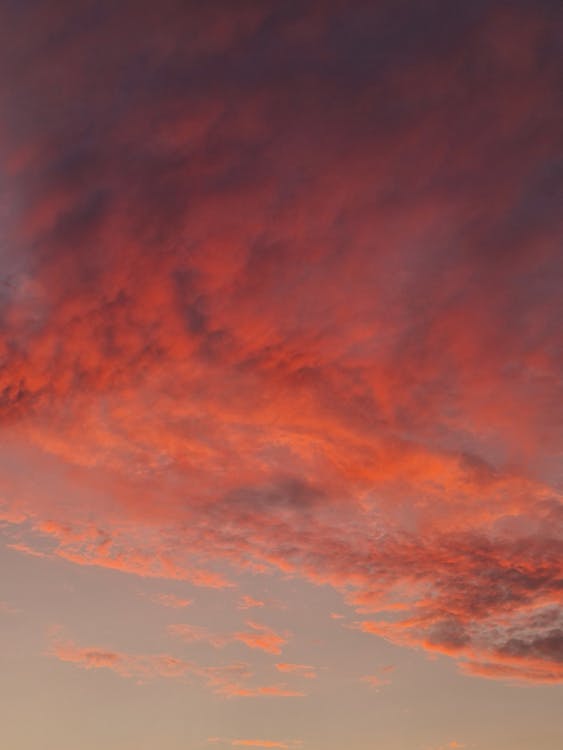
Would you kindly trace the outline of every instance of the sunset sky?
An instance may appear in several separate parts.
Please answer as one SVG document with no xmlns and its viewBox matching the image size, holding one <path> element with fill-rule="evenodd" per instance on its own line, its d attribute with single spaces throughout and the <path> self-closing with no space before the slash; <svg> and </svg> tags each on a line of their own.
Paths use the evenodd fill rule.
<svg viewBox="0 0 563 750">
<path fill-rule="evenodd" d="M 563 180 L 563 5 L 554 0 L 0 0 L 0 747 L 14 750 L 558 750 L 563 747 L 563 387 Z"/>
</svg>

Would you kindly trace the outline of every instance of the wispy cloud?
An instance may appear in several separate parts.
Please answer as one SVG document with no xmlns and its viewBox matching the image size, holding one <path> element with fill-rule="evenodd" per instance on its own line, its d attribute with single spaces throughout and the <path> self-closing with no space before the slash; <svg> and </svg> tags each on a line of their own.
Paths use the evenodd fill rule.
<svg viewBox="0 0 563 750">
<path fill-rule="evenodd" d="M 0 600 L 0 615 L 16 615 L 22 611 L 10 603 L 5 601 Z"/>
<path fill-rule="evenodd" d="M 176 636 L 187 643 L 193 643 L 204 642 L 216 648 L 222 648 L 234 639 L 229 635 L 220 635 L 212 632 L 208 629 L 202 626 L 192 625 L 183 623 L 169 625 L 168 630 L 172 635 Z"/>
<path fill-rule="evenodd" d="M 308 679 L 316 679 L 318 675 L 315 667 L 303 664 L 287 663 L 276 663 L 275 667 L 279 672 L 288 673 L 294 673 Z"/>
<path fill-rule="evenodd" d="M 266 652 L 279 655 L 282 651 L 283 647 L 288 641 L 290 633 L 279 633 L 267 626 L 253 621 L 247 621 L 247 625 L 251 630 L 245 631 L 235 633 L 234 638 L 248 646 L 249 648 L 262 650 Z"/>
<path fill-rule="evenodd" d="M 361 681 L 367 683 L 370 687 L 379 689 L 381 687 L 389 684 L 389 680 L 385 680 L 379 675 L 372 674 L 370 675 L 366 675 L 361 677 Z"/>
<path fill-rule="evenodd" d="M 190 606 L 193 602 L 193 600 L 180 597 L 174 594 L 166 593 L 158 593 L 148 597 L 153 601 L 165 607 L 176 609 L 184 608 Z"/>
<path fill-rule="evenodd" d="M 282 748 L 286 749 L 290 746 L 287 743 L 274 741 L 262 740 L 241 739 L 239 740 L 233 740 L 231 743 L 233 747 L 247 747 L 270 748 Z"/>
<path fill-rule="evenodd" d="M 204 642 L 216 648 L 221 648 L 229 643 L 241 642 L 251 649 L 257 649 L 274 654 L 280 654 L 289 637 L 289 633 L 280 634 L 266 625 L 247 620 L 248 631 L 243 631 L 231 633 L 218 634 L 211 631 L 206 627 L 182 623 L 170 625 L 167 631 L 188 643 Z"/>
<path fill-rule="evenodd" d="M 265 684 L 256 684 L 253 679 L 253 674 L 246 663 L 236 662 L 218 666 L 204 666 L 165 653 L 155 654 L 135 654 L 97 647 L 84 647 L 63 636 L 59 632 L 55 632 L 49 647 L 48 654 L 64 662 L 68 662 L 86 670 L 109 669 L 124 678 L 132 679 L 139 683 L 149 682 L 155 679 L 185 680 L 191 678 L 199 679 L 213 693 L 227 698 L 242 697 L 301 697 L 305 695 L 302 691 L 294 690 L 283 683 Z"/>
<path fill-rule="evenodd" d="M 244 595 L 239 601 L 237 605 L 238 608 L 244 610 L 254 608 L 261 608 L 265 606 L 265 602 L 256 599 L 248 595 Z"/>
</svg>

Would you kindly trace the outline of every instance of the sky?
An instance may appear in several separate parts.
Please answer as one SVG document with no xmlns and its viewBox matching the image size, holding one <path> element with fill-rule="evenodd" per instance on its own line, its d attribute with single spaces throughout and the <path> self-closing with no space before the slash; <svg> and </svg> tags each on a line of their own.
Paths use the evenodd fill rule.
<svg viewBox="0 0 563 750">
<path fill-rule="evenodd" d="M 11 750 L 129 750 L 557 750 L 563 746 L 562 282 L 563 22 L 561 3 L 549 0 L 209 0 L 4 0 L 0 4 L 0 712 L 4 745 Z"/>
</svg>

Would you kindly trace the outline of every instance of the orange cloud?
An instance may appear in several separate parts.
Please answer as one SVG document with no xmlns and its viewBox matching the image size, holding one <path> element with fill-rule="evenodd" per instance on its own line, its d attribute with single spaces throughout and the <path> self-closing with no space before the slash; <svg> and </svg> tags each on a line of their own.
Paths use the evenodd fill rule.
<svg viewBox="0 0 563 750">
<path fill-rule="evenodd" d="M 205 627 L 186 624 L 173 624 L 168 627 L 168 631 L 172 634 L 180 638 L 186 643 L 204 642 L 216 648 L 222 648 L 232 639 L 227 635 L 219 635 L 211 632 Z"/>
<path fill-rule="evenodd" d="M 384 679 L 377 675 L 366 675 L 361 678 L 361 681 L 366 683 L 374 688 L 378 688 L 385 685 L 389 684 L 389 681 Z"/>
<path fill-rule="evenodd" d="M 295 673 L 308 679 L 317 679 L 317 673 L 315 668 L 309 665 L 290 663 L 276 663 L 275 667 L 278 671 L 286 673 Z"/>
<path fill-rule="evenodd" d="M 15 615 L 20 613 L 20 610 L 12 605 L 8 602 L 0 600 L 0 615 Z"/>
<path fill-rule="evenodd" d="M 555 683 L 563 680 L 563 669 L 558 658 L 562 642 L 559 610 L 552 607 L 534 611 L 520 618 L 518 631 L 522 636 L 504 640 L 502 631 L 495 623 L 504 621 L 502 617 L 495 621 L 494 617 L 476 627 L 466 621 L 453 619 L 448 620 L 434 615 L 426 615 L 396 622 L 379 622 L 367 621 L 356 625 L 362 631 L 375 634 L 404 645 L 423 646 L 427 649 L 455 657 L 462 672 L 489 678 L 518 682 Z"/>
<path fill-rule="evenodd" d="M 212 737 L 207 740 L 210 743 L 221 743 L 228 744 L 234 747 L 247 747 L 270 748 L 280 748 L 285 749 L 298 747 L 302 745 L 302 741 L 298 740 L 293 740 L 288 742 L 267 740 L 245 739 L 225 739 L 218 737 Z"/>
<path fill-rule="evenodd" d="M 84 669 L 108 669 L 125 678 L 132 678 L 139 682 L 146 682 L 157 677 L 166 678 L 181 678 L 194 672 L 194 665 L 166 654 L 150 655 L 132 655 L 103 649 L 78 647 L 70 640 L 57 640 L 51 646 L 49 653 L 62 661 L 72 663 Z"/>
<path fill-rule="evenodd" d="M 231 686 L 220 692 L 228 696 L 249 697 L 267 696 L 274 697 L 303 697 L 307 694 L 302 691 L 289 688 L 283 685 L 269 685 L 250 688 L 237 686 Z"/>
<path fill-rule="evenodd" d="M 192 600 L 179 597 L 173 594 L 160 593 L 151 597 L 153 601 L 166 607 L 178 609 L 179 608 L 184 608 L 190 606 L 193 602 Z"/>
<path fill-rule="evenodd" d="M 327 3 L 316 22 L 305 13 L 301 36 L 261 2 L 242 12 L 234 3 L 222 6 L 220 23 L 202 10 L 128 13 L 127 4 L 116 8 L 110 28 L 102 18 L 105 56 L 95 30 L 46 60 L 38 52 L 58 39 L 57 20 L 41 13 L 28 25 L 10 2 L 0 9 L 1 55 L 14 54 L 13 40 L 24 39 L 32 52 L 25 66 L 0 65 L 1 155 L 6 167 L 1 193 L 11 197 L 2 214 L 0 308 L 0 424 L 8 439 L 0 461 L 0 519 L 11 548 L 76 564 L 217 589 L 235 586 L 224 571 L 287 573 L 334 587 L 370 624 L 360 628 L 401 645 L 449 655 L 468 673 L 493 679 L 560 681 L 562 500 L 556 474 L 560 459 L 560 255 L 561 214 L 553 184 L 560 142 L 557 24 L 531 4 L 501 9 L 498 2 L 478 4 L 470 21 L 445 2 L 443 24 L 428 24 L 426 44 L 407 3 L 400 44 L 392 42 L 383 3 L 352 28 L 343 3 Z M 279 655 L 289 636 L 253 622 L 233 637 L 250 647 Z M 176 50 L 165 65 L 151 44 L 153 28 Z M 113 670 L 155 672 L 156 664 L 118 658 Z M 242 48 L 257 62 L 253 76 L 240 76 Z M 193 45 L 176 44 L 190 23 L 200 29 Z M 197 68 L 199 86 L 170 85 Z M 143 86 L 130 71 L 134 60 L 144 60 Z M 85 667 L 108 655 L 74 654 Z M 347 30 L 336 46 L 330 29 Z M 260 605 L 248 596 L 240 608 Z M 133 28 L 125 40 L 117 28 Z"/>
<path fill-rule="evenodd" d="M 221 648 L 230 643 L 237 641 L 244 643 L 248 648 L 257 649 L 274 654 L 280 654 L 283 646 L 287 643 L 288 634 L 280 634 L 265 625 L 247 621 L 250 631 L 233 633 L 219 634 L 212 632 L 206 627 L 187 624 L 185 623 L 173 624 L 168 627 L 168 632 L 188 643 L 204 642 L 216 648 Z M 303 669 L 307 670 L 312 669 L 301 665 L 282 664 L 276 666 L 278 670 L 288 672 Z"/>
<path fill-rule="evenodd" d="M 39 550 L 35 549 L 24 543 L 13 543 L 6 545 L 8 549 L 10 549 L 33 557 L 44 558 L 49 556 L 46 553 Z"/>
<path fill-rule="evenodd" d="M 268 653 L 277 654 L 281 654 L 282 648 L 288 641 L 288 634 L 280 634 L 265 625 L 251 621 L 247 621 L 247 625 L 252 629 L 249 631 L 235 633 L 234 638 L 242 642 L 250 648 L 263 650 Z"/>
<path fill-rule="evenodd" d="M 43 534 L 55 538 L 59 544 L 52 553 L 78 565 L 91 566 L 100 566 L 149 578 L 158 578 L 188 581 L 196 586 L 219 589 L 229 587 L 233 585 L 221 575 L 211 571 L 180 565 L 168 555 L 164 554 L 160 551 L 148 552 L 122 545 L 119 538 L 113 537 L 108 533 L 89 524 L 75 526 L 50 520 L 38 524 L 37 529 Z M 43 555 L 31 549 L 23 548 L 21 544 L 16 548 L 29 554 Z"/>
<path fill-rule="evenodd" d="M 252 596 L 244 595 L 240 600 L 237 606 L 240 609 L 261 608 L 265 606 L 265 604 L 263 601 L 255 599 Z"/>
<path fill-rule="evenodd" d="M 281 748 L 286 749 L 290 747 L 287 743 L 274 741 L 260 740 L 254 740 L 242 739 L 240 740 L 233 740 L 231 744 L 235 747 L 248 747 L 271 748 Z"/>
<path fill-rule="evenodd" d="M 132 654 L 95 647 L 83 647 L 76 645 L 73 641 L 62 637 L 57 631 L 52 640 L 48 653 L 61 661 L 72 663 L 85 670 L 98 669 L 109 669 L 124 678 L 134 679 L 138 684 L 161 678 L 183 680 L 193 677 L 197 678 L 214 693 L 227 698 L 244 697 L 303 697 L 305 693 L 288 688 L 285 684 L 255 685 L 251 683 L 253 674 L 245 663 L 238 662 L 221 666 L 207 667 L 166 654 Z"/>
</svg>

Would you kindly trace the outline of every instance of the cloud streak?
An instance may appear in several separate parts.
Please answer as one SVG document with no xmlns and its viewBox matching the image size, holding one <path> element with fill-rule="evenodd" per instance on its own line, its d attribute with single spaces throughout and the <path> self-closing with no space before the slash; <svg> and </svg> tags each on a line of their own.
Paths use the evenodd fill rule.
<svg viewBox="0 0 563 750">
<path fill-rule="evenodd" d="M 315 667 L 309 665 L 281 662 L 274 665 L 279 672 L 286 673 L 293 673 L 301 676 L 307 679 L 316 679 L 318 675 Z"/>
<path fill-rule="evenodd" d="M 287 748 L 288 746 L 286 743 L 274 741 L 260 740 L 235 740 L 231 743 L 233 747 L 250 747 L 273 748 Z"/>
<path fill-rule="evenodd" d="M 168 631 L 173 635 L 178 637 L 187 643 L 203 642 L 220 649 L 229 643 L 240 642 L 252 649 L 256 649 L 273 654 L 281 654 L 283 646 L 288 642 L 289 633 L 282 634 L 263 624 L 252 621 L 247 621 L 248 631 L 242 631 L 233 633 L 219 634 L 213 633 L 206 627 L 187 624 L 173 624 L 168 627 Z M 283 665 L 288 667 L 293 666 L 297 667 L 301 665 Z M 293 671 L 289 669 L 278 671 Z"/>
<path fill-rule="evenodd" d="M 159 654 L 135 654 L 100 648 L 79 646 L 72 640 L 56 635 L 52 640 L 47 654 L 64 662 L 71 663 L 84 670 L 92 670 L 107 669 L 126 679 L 132 679 L 141 684 L 158 679 L 167 679 L 184 681 L 195 677 L 208 689 L 215 694 L 226 698 L 245 697 L 301 697 L 306 694 L 301 691 L 293 690 L 284 683 L 260 685 L 252 684 L 253 674 L 246 663 L 236 662 L 220 666 L 203 666 L 165 653 Z"/>
</svg>

